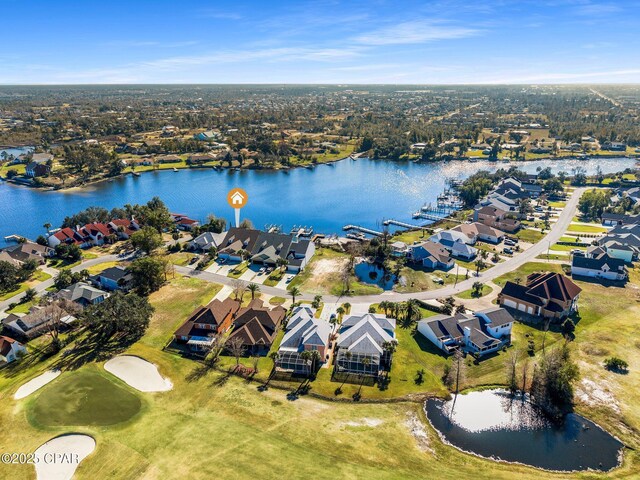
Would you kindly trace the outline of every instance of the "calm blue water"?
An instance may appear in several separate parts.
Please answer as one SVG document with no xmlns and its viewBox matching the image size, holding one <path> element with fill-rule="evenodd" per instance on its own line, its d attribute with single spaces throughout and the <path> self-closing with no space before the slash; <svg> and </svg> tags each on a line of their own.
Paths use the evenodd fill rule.
<svg viewBox="0 0 640 480">
<path fill-rule="evenodd" d="M 108 208 L 130 203 L 142 203 L 157 195 L 165 201 L 171 210 L 203 221 L 210 212 L 225 217 L 230 224 L 234 214 L 226 200 L 226 193 L 233 187 L 242 187 L 249 195 L 248 205 L 242 211 L 242 217 L 251 219 L 256 227 L 261 228 L 266 224 L 278 224 L 288 229 L 295 225 L 315 226 L 315 232 L 340 233 L 343 225 L 350 223 L 379 229 L 382 221 L 389 218 L 412 222 L 411 214 L 425 203 L 434 202 L 444 188 L 446 177 L 465 178 L 479 169 L 494 170 L 509 164 L 485 162 L 455 162 L 432 164 L 401 163 L 379 160 L 343 160 L 331 165 L 321 165 L 312 170 L 298 169 L 288 171 L 216 171 L 211 169 L 152 172 L 142 173 L 140 177 L 129 176 L 72 191 L 42 191 L 0 182 L 0 238 L 14 233 L 33 238 L 44 232 L 42 225 L 48 222 L 57 227 L 65 217 L 94 204 Z M 594 173 L 598 162 L 604 172 L 615 172 L 634 166 L 635 160 L 622 158 L 614 160 L 568 161 L 539 161 L 519 164 L 520 168 L 532 173 L 539 167 L 552 166 L 555 171 L 569 171 L 577 164 Z"/>
<path fill-rule="evenodd" d="M 609 470 L 619 465 L 619 454 L 623 446 L 619 441 L 590 421 L 576 414 L 567 415 L 562 424 L 551 423 L 527 401 L 512 398 L 505 390 L 486 390 L 467 393 L 446 402 L 430 398 L 426 403 L 425 408 L 429 421 L 449 443 L 461 449 L 484 457 L 522 463 L 544 469 L 564 471 L 593 469 L 598 470 Z"/>
<path fill-rule="evenodd" d="M 366 262 L 359 262 L 354 266 L 355 274 L 359 280 L 365 283 L 376 285 L 385 290 L 391 290 L 395 283 L 395 276 L 391 274 L 387 274 L 383 268 L 374 264 Z"/>
</svg>

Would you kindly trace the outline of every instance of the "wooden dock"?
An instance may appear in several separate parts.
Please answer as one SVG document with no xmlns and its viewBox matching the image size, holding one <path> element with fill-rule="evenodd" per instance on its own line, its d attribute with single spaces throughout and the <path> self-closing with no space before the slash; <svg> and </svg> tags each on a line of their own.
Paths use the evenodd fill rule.
<svg viewBox="0 0 640 480">
<path fill-rule="evenodd" d="M 361 226 L 348 224 L 350 225 L 344 225 L 343 230 L 346 231 L 353 230 L 367 234 L 375 236 L 383 236 L 383 233 L 381 232 L 366 228 Z"/>
<path fill-rule="evenodd" d="M 429 227 L 425 226 L 416 225 L 400 221 L 394 219 L 384 220 L 383 225 L 387 226 L 390 225 L 394 225 L 405 228 L 410 229 L 429 229 L 427 228 Z"/>
</svg>

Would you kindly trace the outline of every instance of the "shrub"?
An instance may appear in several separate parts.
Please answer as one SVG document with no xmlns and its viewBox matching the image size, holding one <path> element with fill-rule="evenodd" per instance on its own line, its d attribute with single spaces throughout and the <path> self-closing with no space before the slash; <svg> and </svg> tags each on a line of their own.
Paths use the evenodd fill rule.
<svg viewBox="0 0 640 480">
<path fill-rule="evenodd" d="M 628 372 L 628 363 L 624 360 L 618 357 L 611 357 L 604 360 L 604 365 L 607 370 L 617 372 Z"/>
</svg>

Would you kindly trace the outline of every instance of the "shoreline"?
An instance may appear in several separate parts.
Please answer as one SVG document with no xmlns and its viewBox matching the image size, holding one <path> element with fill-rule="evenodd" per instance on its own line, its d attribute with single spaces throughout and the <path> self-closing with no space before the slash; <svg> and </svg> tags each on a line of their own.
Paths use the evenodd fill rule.
<svg viewBox="0 0 640 480">
<path fill-rule="evenodd" d="M 446 163 L 452 161 L 474 163 L 478 161 L 490 162 L 492 164 L 504 164 L 510 167 L 522 163 L 541 161 L 584 161 L 592 159 L 607 159 L 618 158 L 635 159 L 640 162 L 640 154 L 612 155 L 590 155 L 587 159 L 575 156 L 553 157 L 547 157 L 531 159 L 511 160 L 507 162 L 496 160 L 492 161 L 484 157 L 456 158 L 449 160 L 439 160 L 421 162 L 417 159 L 402 159 L 394 160 L 387 158 L 362 156 L 367 152 L 353 153 L 346 157 L 326 161 L 321 163 L 289 166 L 288 167 L 270 168 L 241 167 L 188 165 L 184 164 L 162 168 L 152 168 L 139 171 L 131 171 L 123 172 L 115 176 L 95 178 L 81 184 L 56 188 L 55 186 L 38 186 L 0 176 L 0 181 L 23 187 L 44 191 L 80 191 L 86 189 L 96 184 L 135 175 L 138 176 L 150 172 L 173 171 L 174 168 L 178 170 L 198 170 L 233 171 L 245 171 L 260 170 L 268 172 L 288 171 L 302 168 L 314 170 L 317 166 L 332 164 L 346 160 L 369 160 L 397 162 L 408 162 L 429 164 Z"/>
</svg>

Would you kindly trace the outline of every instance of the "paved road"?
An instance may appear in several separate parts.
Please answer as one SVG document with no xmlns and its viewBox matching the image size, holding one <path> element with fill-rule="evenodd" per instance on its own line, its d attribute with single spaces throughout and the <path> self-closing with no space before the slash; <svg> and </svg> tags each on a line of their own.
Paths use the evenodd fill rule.
<svg viewBox="0 0 640 480">
<path fill-rule="evenodd" d="M 413 293 L 401 293 L 389 292 L 379 295 L 355 296 L 351 297 L 323 296 L 324 303 L 340 303 L 347 301 L 353 304 L 357 303 L 368 304 L 378 302 L 382 299 L 390 301 L 405 301 L 411 298 L 423 300 L 432 300 L 457 294 L 472 288 L 473 283 L 478 280 L 485 283 L 516 269 L 528 262 L 535 261 L 536 257 L 543 254 L 563 236 L 571 222 L 575 214 L 579 200 L 587 188 L 577 188 L 549 232 L 542 240 L 524 251 L 505 261 L 481 273 L 479 277 L 472 277 L 455 285 L 449 285 L 435 290 Z M 224 285 L 232 286 L 236 280 L 227 276 L 211 272 L 196 270 L 192 267 L 186 266 L 176 266 L 175 271 L 183 275 L 187 275 L 207 281 Z M 71 269 L 74 273 L 91 266 L 113 261 L 129 260 L 131 257 L 123 258 L 114 255 L 109 255 L 86 261 Z M 289 293 L 283 288 L 260 285 L 260 292 L 274 296 L 289 297 Z M 19 301 L 23 296 L 24 292 L 0 303 L 0 315 L 11 303 Z M 53 277 L 38 284 L 34 287 L 39 294 L 53 284 Z M 313 300 L 314 294 L 302 294 L 296 298 L 307 300 Z"/>
<path fill-rule="evenodd" d="M 579 199 L 587 188 L 578 188 L 573 193 L 566 206 L 559 215 L 557 220 L 548 233 L 543 239 L 526 250 L 491 268 L 481 273 L 479 277 L 472 277 L 457 284 L 433 290 L 414 293 L 404 293 L 386 292 L 380 295 L 375 295 L 343 297 L 324 295 L 323 299 L 325 303 L 341 303 L 345 301 L 352 303 L 373 303 L 378 302 L 382 299 L 390 301 L 403 301 L 413 298 L 423 300 L 431 300 L 457 294 L 472 288 L 473 283 L 478 280 L 485 283 L 512 271 L 529 262 L 536 261 L 536 257 L 543 254 L 563 236 L 571 222 L 576 212 Z M 176 266 L 176 271 L 181 274 L 190 275 L 208 281 L 231 286 L 235 280 L 225 276 L 203 271 L 197 271 L 192 268 Z M 288 292 L 279 288 L 261 285 L 261 292 L 271 295 L 288 296 Z M 313 300 L 313 294 L 304 294 L 296 298 L 308 300 Z"/>
<path fill-rule="evenodd" d="M 133 257 L 120 257 L 116 255 L 107 255 L 96 258 L 87 260 L 76 266 L 71 268 L 71 272 L 77 272 L 95 265 L 97 265 L 108 262 L 129 260 Z M 48 267 L 44 267 L 43 270 L 53 276 L 51 278 L 43 281 L 33 287 L 39 295 L 40 294 L 53 285 L 55 277 L 57 274 L 57 270 Z M 0 317 L 3 317 L 5 311 L 11 303 L 18 303 L 24 296 L 24 291 L 4 301 L 0 302 Z"/>
</svg>

